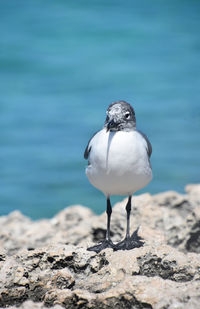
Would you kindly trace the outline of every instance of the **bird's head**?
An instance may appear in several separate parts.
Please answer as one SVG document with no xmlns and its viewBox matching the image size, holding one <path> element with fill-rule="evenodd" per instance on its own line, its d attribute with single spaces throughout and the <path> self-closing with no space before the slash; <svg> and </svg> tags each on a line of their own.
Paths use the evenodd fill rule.
<svg viewBox="0 0 200 309">
<path fill-rule="evenodd" d="M 128 131 L 132 130 L 136 128 L 136 121 L 135 114 L 134 110 L 130 104 L 124 101 L 119 101 L 115 102 L 110 105 L 109 106 L 107 110 L 107 116 L 105 121 L 104 126 L 107 130 L 108 131 Z"/>
</svg>

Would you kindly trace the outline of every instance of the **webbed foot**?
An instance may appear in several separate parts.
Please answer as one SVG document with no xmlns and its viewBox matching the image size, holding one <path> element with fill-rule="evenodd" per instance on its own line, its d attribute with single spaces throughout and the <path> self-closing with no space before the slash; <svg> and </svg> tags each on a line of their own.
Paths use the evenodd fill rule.
<svg viewBox="0 0 200 309">
<path fill-rule="evenodd" d="M 127 237 L 122 241 L 114 245 L 114 251 L 121 250 L 130 250 L 136 248 L 138 248 L 144 245 L 144 242 L 143 242 L 141 237 L 139 236 L 138 235 L 138 229 L 129 237 Z"/>
<path fill-rule="evenodd" d="M 107 248 L 111 248 L 114 249 L 114 245 L 115 246 L 111 240 L 104 240 L 102 243 L 95 245 L 86 249 L 89 251 L 93 251 L 97 253 L 98 253 L 103 250 Z"/>
</svg>

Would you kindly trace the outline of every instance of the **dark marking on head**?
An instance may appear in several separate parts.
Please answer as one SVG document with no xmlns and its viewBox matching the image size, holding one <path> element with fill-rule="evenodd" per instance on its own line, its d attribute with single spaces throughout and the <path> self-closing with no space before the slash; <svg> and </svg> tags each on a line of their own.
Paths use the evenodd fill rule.
<svg viewBox="0 0 200 309">
<path fill-rule="evenodd" d="M 126 101 L 120 100 L 110 104 L 107 110 L 107 115 L 104 126 L 105 128 L 106 126 L 107 130 L 114 131 L 122 131 L 120 130 L 129 131 L 135 129 L 136 125 L 136 121 L 135 112 L 132 106 L 128 103 Z"/>
</svg>

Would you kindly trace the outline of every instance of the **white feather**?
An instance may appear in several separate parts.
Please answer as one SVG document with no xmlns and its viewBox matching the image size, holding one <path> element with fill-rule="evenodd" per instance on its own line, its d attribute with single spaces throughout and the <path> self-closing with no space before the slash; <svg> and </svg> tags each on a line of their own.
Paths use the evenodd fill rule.
<svg viewBox="0 0 200 309">
<path fill-rule="evenodd" d="M 131 195 L 148 184 L 152 178 L 152 171 L 147 151 L 147 143 L 140 133 L 135 130 L 129 131 L 120 131 L 112 132 L 108 131 L 104 128 L 93 137 L 89 144 L 89 148 L 92 147 L 89 156 L 89 164 L 86 170 L 86 174 L 91 184 L 103 192 L 106 196 L 115 195 Z"/>
</svg>

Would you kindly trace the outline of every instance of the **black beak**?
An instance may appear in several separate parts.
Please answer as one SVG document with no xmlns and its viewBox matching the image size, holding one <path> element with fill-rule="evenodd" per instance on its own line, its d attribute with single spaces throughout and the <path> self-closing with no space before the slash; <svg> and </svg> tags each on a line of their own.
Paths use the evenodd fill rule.
<svg viewBox="0 0 200 309">
<path fill-rule="evenodd" d="M 113 119 L 109 121 L 107 125 L 107 131 L 114 129 L 116 129 L 118 125 Z"/>
</svg>

